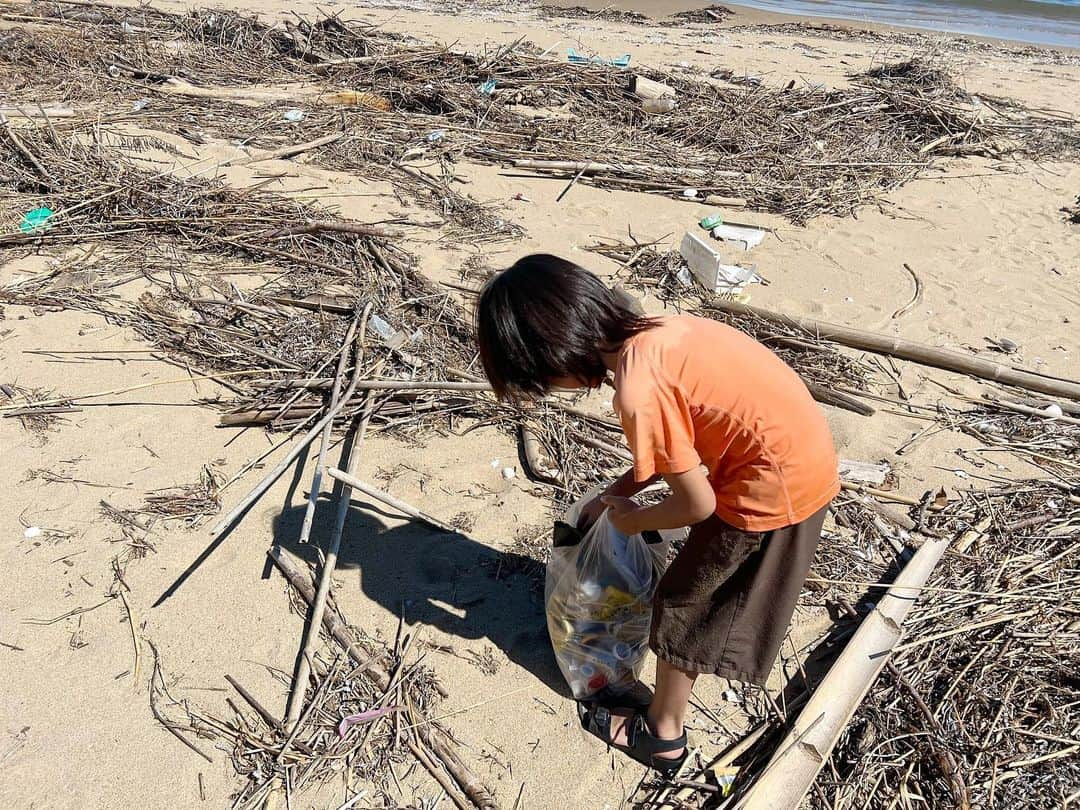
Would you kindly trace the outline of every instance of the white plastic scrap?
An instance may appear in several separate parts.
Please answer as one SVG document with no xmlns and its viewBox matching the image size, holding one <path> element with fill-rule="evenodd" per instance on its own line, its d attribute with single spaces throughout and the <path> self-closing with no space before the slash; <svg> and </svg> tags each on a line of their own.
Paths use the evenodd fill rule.
<svg viewBox="0 0 1080 810">
<path fill-rule="evenodd" d="M 712 228 L 712 235 L 717 238 L 744 250 L 749 250 L 757 246 L 763 241 L 766 232 L 760 229 L 744 226 L 721 224 Z"/>
<path fill-rule="evenodd" d="M 305 114 L 303 110 L 295 109 L 291 109 L 283 112 L 283 117 L 286 121 L 293 122 L 297 122 L 301 121 L 305 118 Z"/>
<path fill-rule="evenodd" d="M 884 483 L 890 471 L 890 465 L 883 463 L 878 464 L 846 459 L 840 459 L 838 466 L 839 475 L 844 481 L 880 486 Z"/>
<path fill-rule="evenodd" d="M 42 534 L 42 529 L 37 526 L 30 526 L 25 529 L 24 534 L 24 539 L 32 539 L 37 537 Z"/>
<path fill-rule="evenodd" d="M 505 467 L 501 470 L 501 474 L 504 479 L 509 480 L 516 478 L 516 472 L 515 468 L 511 467 Z"/>
</svg>

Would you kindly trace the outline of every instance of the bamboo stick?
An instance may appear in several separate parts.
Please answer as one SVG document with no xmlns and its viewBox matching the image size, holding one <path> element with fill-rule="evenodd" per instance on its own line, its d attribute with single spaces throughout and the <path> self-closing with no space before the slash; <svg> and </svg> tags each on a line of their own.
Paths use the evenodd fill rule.
<svg viewBox="0 0 1080 810">
<path fill-rule="evenodd" d="M 1076 399 L 1080 399 L 1080 382 L 1049 377 L 951 350 L 934 347 L 900 338 L 821 321 L 807 317 L 791 316 L 735 302 L 717 300 L 710 303 L 710 307 L 730 314 L 756 317 L 774 323 L 798 326 L 819 338 L 829 340 L 853 348 L 886 355 L 1033 391 Z"/>
<path fill-rule="evenodd" d="M 335 468 L 331 468 L 326 472 L 329 476 L 351 488 L 356 489 L 412 518 L 426 523 L 440 530 L 453 533 L 458 532 L 455 528 L 444 522 L 389 494 L 366 483 L 346 472 Z"/>
<path fill-rule="evenodd" d="M 342 408 L 346 406 L 355 391 L 351 387 L 335 405 L 327 409 L 327 413 L 298 441 L 284 458 L 268 472 L 260 482 L 226 515 L 210 530 L 211 536 L 217 536 L 230 526 L 265 493 L 268 488 L 284 473 L 315 438 L 323 433 L 324 429 L 331 425 Z M 366 314 L 361 321 L 366 324 L 367 319 Z M 348 351 L 343 351 L 342 356 L 346 356 Z"/>
<path fill-rule="evenodd" d="M 390 380 L 360 380 L 357 385 L 357 390 L 364 391 L 492 391 L 490 384 L 481 382 L 425 381 Z M 290 379 L 278 381 L 256 381 L 253 386 L 261 388 L 299 388 L 313 390 L 324 390 L 331 387 L 333 378 L 309 378 L 307 379 Z"/>
<path fill-rule="evenodd" d="M 679 175 L 738 178 L 745 176 L 742 172 L 726 170 L 712 170 L 645 164 L 614 164 L 586 161 L 538 160 L 533 159 L 517 159 L 513 161 L 514 167 L 540 170 L 574 172 L 585 174 L 624 174 L 661 172 Z"/>
<path fill-rule="evenodd" d="M 794 723 L 760 778 L 735 807 L 744 810 L 781 810 L 797 808 L 823 766 L 843 730 L 889 658 L 901 635 L 903 623 L 919 592 L 951 543 L 947 540 L 928 538 L 904 568 L 874 609 L 869 613 Z"/>
<path fill-rule="evenodd" d="M 288 702 L 284 728 L 290 732 L 295 728 L 301 712 L 307 681 L 310 675 L 310 663 L 318 637 L 332 573 L 335 568 L 341 533 L 337 530 L 331 539 L 324 562 L 316 597 L 302 641 L 301 652 Z M 324 426 L 320 440 L 320 446 L 299 539 L 300 546 L 309 542 L 315 509 L 321 489 L 332 426 L 332 420 Z M 358 379 L 363 358 L 367 321 L 371 308 L 370 302 L 350 325 L 344 340 L 346 346 L 350 345 L 359 321 L 359 331 L 353 371 L 349 392 L 353 392 Z M 343 377 L 350 354 L 347 349 L 340 353 L 332 396 L 330 410 L 335 412 L 341 398 Z M 346 464 L 351 464 L 357 446 L 354 442 Z"/>
</svg>

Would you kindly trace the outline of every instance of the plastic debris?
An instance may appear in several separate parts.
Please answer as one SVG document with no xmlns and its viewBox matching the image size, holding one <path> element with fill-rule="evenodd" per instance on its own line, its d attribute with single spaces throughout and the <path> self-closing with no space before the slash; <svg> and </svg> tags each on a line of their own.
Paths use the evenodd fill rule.
<svg viewBox="0 0 1080 810">
<path fill-rule="evenodd" d="M 630 64 L 631 58 L 631 54 L 625 54 L 621 56 L 605 59 L 599 56 L 588 57 L 578 54 L 574 48 L 568 48 L 568 61 L 573 64 L 597 64 L 621 68 L 625 68 Z"/>
<path fill-rule="evenodd" d="M 489 79 L 489 80 L 478 86 L 478 91 L 483 94 L 488 95 L 492 95 L 496 87 L 496 79 Z"/>
<path fill-rule="evenodd" d="M 892 468 L 886 463 L 873 463 L 844 459 L 839 459 L 839 477 L 848 482 L 869 484 L 873 486 L 879 486 L 883 485 Z"/>
<path fill-rule="evenodd" d="M 662 114 L 672 112 L 677 106 L 675 100 L 671 98 L 665 97 L 666 98 L 650 99 L 643 101 L 642 108 L 644 112 L 652 114 Z"/>
<path fill-rule="evenodd" d="M 733 790 L 736 779 L 740 770 L 739 766 L 730 766 L 719 768 L 713 768 L 712 773 L 715 778 L 716 784 L 719 789 L 719 794 L 722 798 L 730 796 Z"/>
<path fill-rule="evenodd" d="M 439 129 L 432 132 L 427 135 L 425 139 L 429 143 L 434 143 L 439 141 L 443 139 L 446 134 L 446 130 Z"/>
<path fill-rule="evenodd" d="M 760 282 L 762 278 L 757 274 L 755 266 L 745 267 L 727 264 L 714 248 L 700 237 L 690 231 L 684 235 L 680 248 L 680 252 L 694 276 L 706 289 L 717 293 L 736 294 L 740 293 L 746 284 Z"/>
<path fill-rule="evenodd" d="M 1052 418 L 1061 418 L 1064 414 L 1063 410 L 1060 405 L 1053 403 L 1044 408 L 1041 412 L 1045 415 Z"/>
<path fill-rule="evenodd" d="M 38 232 L 45 230 L 49 219 L 54 215 L 54 211 L 47 207 L 40 207 L 27 212 L 20 223 L 19 228 L 22 233 L 27 234 Z"/>
<path fill-rule="evenodd" d="M 151 103 L 149 99 L 145 98 L 140 98 L 132 103 L 131 111 L 137 112 L 142 110 L 148 107 Z"/>
<path fill-rule="evenodd" d="M 37 526 L 30 526 L 25 529 L 24 534 L 24 539 L 34 539 L 42 534 L 42 529 Z"/>
<path fill-rule="evenodd" d="M 297 122 L 302 121 L 305 117 L 305 112 L 298 109 L 291 109 L 284 112 L 283 115 L 284 120 L 291 122 Z"/>
<path fill-rule="evenodd" d="M 719 224 L 711 229 L 714 237 L 737 246 L 741 246 L 741 250 L 749 250 L 763 242 L 765 231 L 753 227 L 737 225 Z"/>
<path fill-rule="evenodd" d="M 378 334 L 388 348 L 393 349 L 399 349 L 406 341 L 406 337 L 404 333 L 395 329 L 385 320 L 376 313 L 372 313 L 369 317 L 369 327 Z"/>
<path fill-rule="evenodd" d="M 711 230 L 723 224 L 723 219 L 721 215 L 717 214 L 709 215 L 703 218 L 699 222 L 699 226 L 706 230 Z"/>
<path fill-rule="evenodd" d="M 629 91 L 638 97 L 644 100 L 653 99 L 659 99 L 663 97 L 669 97 L 674 98 L 676 95 L 674 88 L 660 82 L 654 81 L 640 76 L 634 75 L 630 77 L 628 84 Z"/>
<path fill-rule="evenodd" d="M 510 480 L 516 478 L 516 471 L 514 467 L 504 467 L 501 471 L 501 475 L 503 479 Z"/>
<path fill-rule="evenodd" d="M 689 199 L 694 199 L 698 197 L 699 193 L 697 189 L 687 188 L 682 191 L 682 196 Z"/>
</svg>

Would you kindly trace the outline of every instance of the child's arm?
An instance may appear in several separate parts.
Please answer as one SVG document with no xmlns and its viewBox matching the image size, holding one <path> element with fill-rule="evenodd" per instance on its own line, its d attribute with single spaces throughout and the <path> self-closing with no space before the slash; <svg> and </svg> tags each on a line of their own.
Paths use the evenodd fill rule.
<svg viewBox="0 0 1080 810">
<path fill-rule="evenodd" d="M 653 506 L 642 507 L 628 497 L 606 495 L 602 499 L 603 503 L 612 509 L 609 516 L 614 526 L 625 534 L 634 534 L 650 530 L 672 529 L 690 526 L 704 520 L 714 513 L 716 506 L 715 493 L 703 469 L 698 466 L 685 472 L 676 474 L 664 474 L 663 478 L 672 492 L 664 500 Z"/>
</svg>

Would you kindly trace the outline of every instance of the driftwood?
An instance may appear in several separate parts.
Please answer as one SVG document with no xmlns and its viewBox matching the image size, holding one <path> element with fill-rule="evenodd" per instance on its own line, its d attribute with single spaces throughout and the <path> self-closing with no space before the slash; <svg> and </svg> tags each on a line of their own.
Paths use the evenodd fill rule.
<svg viewBox="0 0 1080 810">
<path fill-rule="evenodd" d="M 484 810 L 497 810 L 498 806 L 490 792 L 479 779 L 436 732 L 436 728 L 430 723 L 416 724 L 413 730 L 419 738 L 435 755 L 477 808 Z M 391 676 L 378 662 L 366 657 L 351 638 L 346 624 L 335 610 L 327 610 L 323 615 L 322 623 L 327 632 L 345 651 L 357 666 L 373 678 L 381 690 L 387 690 L 391 684 Z M 309 605 L 314 603 L 315 591 L 309 576 L 298 567 L 280 547 L 274 546 L 266 553 L 286 579 Z M 439 692 L 445 696 L 445 690 Z"/>
<path fill-rule="evenodd" d="M 827 386 L 804 379 L 804 383 L 814 399 L 818 402 L 843 409 L 865 416 L 872 416 L 876 411 L 872 406 L 855 397 L 832 389 Z"/>
<path fill-rule="evenodd" d="M 524 456 L 530 476 L 537 480 L 557 485 L 562 483 L 560 471 L 534 430 L 524 423 L 521 427 L 521 439 Z"/>
<path fill-rule="evenodd" d="M 1080 400 L 1080 382 L 1050 377 L 951 350 L 934 347 L 907 340 L 805 317 L 790 316 L 735 302 L 719 300 L 712 305 L 717 309 L 734 315 L 753 316 L 773 323 L 795 325 L 821 339 L 828 340 L 853 348 L 893 356 L 901 359 L 1043 393 Z"/>
<path fill-rule="evenodd" d="M 364 236 L 379 237 L 399 237 L 400 233 L 373 225 L 349 222 L 322 220 L 312 221 L 299 225 L 282 228 L 267 234 L 272 238 L 277 238 L 316 233 L 322 231 L 330 231 Z"/>
<path fill-rule="evenodd" d="M 283 147 L 272 151 L 262 152 L 247 158 L 229 161 L 230 165 L 245 165 L 268 160 L 284 160 L 338 141 L 344 136 L 344 132 L 338 132 L 306 142 Z"/>
<path fill-rule="evenodd" d="M 735 178 L 743 176 L 743 172 L 684 168 L 671 166 L 666 167 L 647 164 L 614 164 L 586 161 L 575 161 L 519 159 L 513 161 L 513 167 L 546 171 L 576 172 L 585 175 L 607 174 L 611 175 L 626 174 L 666 173 L 699 177 L 720 177 Z"/>
<path fill-rule="evenodd" d="M 923 286 L 921 281 L 918 276 L 907 263 L 903 263 L 903 267 L 912 277 L 915 286 L 913 296 L 908 303 L 894 311 L 891 317 L 895 319 L 899 318 L 915 306 L 920 302 L 923 294 Z"/>
<path fill-rule="evenodd" d="M 796 720 L 760 778 L 735 807 L 747 810 L 794 810 L 805 796 L 851 717 L 881 671 L 901 636 L 903 622 L 937 563 L 950 545 L 950 540 L 928 538 L 910 560 L 874 609 L 869 613 Z"/>
<path fill-rule="evenodd" d="M 443 531 L 450 532 L 457 532 L 458 530 L 446 523 L 389 494 L 366 483 L 346 472 L 335 468 L 330 468 L 326 473 L 331 477 L 341 482 L 347 486 L 357 490 L 391 507 L 412 518 L 426 523 Z"/>
</svg>

